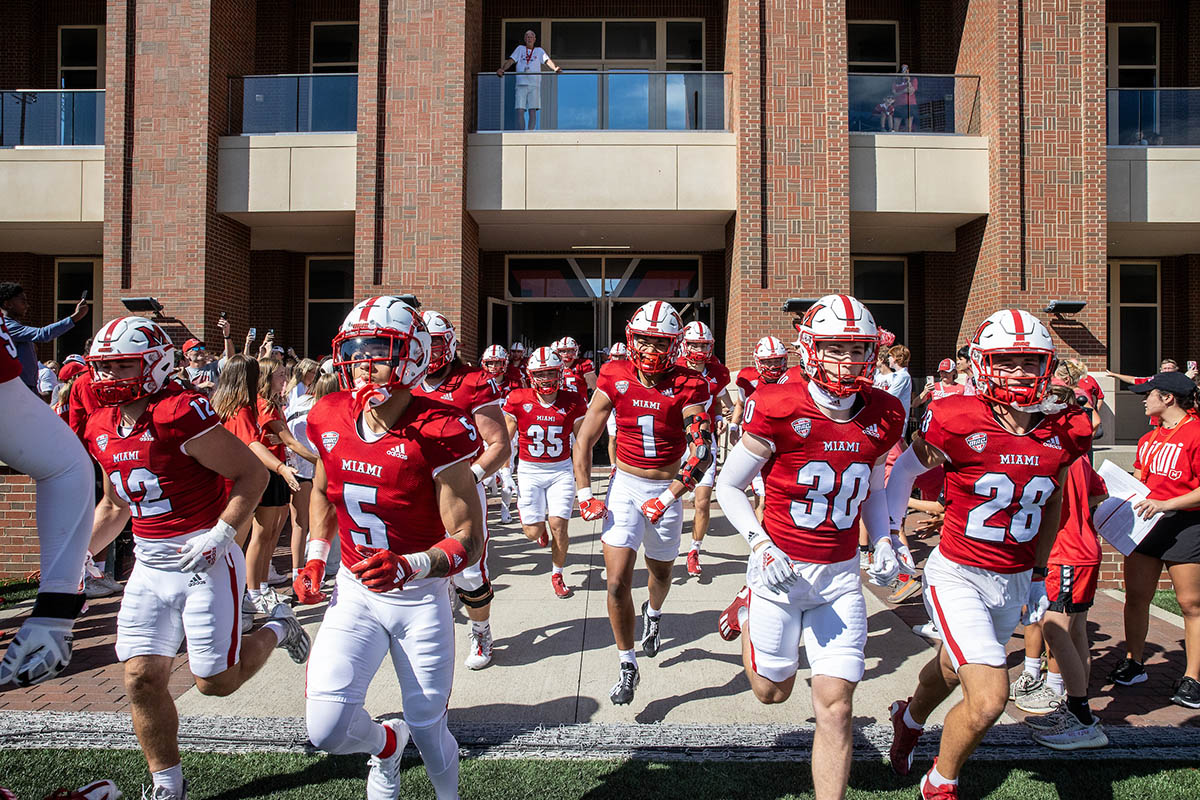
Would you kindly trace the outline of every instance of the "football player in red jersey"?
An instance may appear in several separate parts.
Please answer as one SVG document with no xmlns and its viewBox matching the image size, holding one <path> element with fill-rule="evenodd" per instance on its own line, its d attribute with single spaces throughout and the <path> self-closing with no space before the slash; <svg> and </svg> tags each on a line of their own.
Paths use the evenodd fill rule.
<svg viewBox="0 0 1200 800">
<path fill-rule="evenodd" d="M 286 604 L 277 606 L 262 629 L 246 636 L 241 604 L 246 567 L 242 550 L 233 543 L 237 530 L 247 524 L 267 482 L 267 473 L 252 452 L 224 428 L 204 395 L 169 381 L 174 368 L 174 344 L 158 325 L 144 317 L 126 316 L 106 324 L 96 336 L 87 360 L 93 371 L 93 387 L 102 408 L 90 417 L 83 438 L 106 477 L 102 507 L 127 507 L 132 516 L 136 559 L 118 614 L 116 652 L 124 667 L 134 727 L 153 778 L 156 799 L 187 798 L 178 749 L 176 712 L 168 687 L 174 657 L 186 637 L 191 671 L 201 694 L 224 696 L 236 690 L 261 668 L 273 648 L 284 647 L 296 663 L 306 661 L 310 640 Z M 224 480 L 232 482 L 227 496 Z"/>
<path fill-rule="evenodd" d="M 708 383 L 710 395 L 707 417 L 714 436 L 719 435 L 726 425 L 726 420 L 720 410 L 732 407 L 727 390 L 730 380 L 730 372 L 713 354 L 715 340 L 709 327 L 703 322 L 693 321 L 684 328 L 682 353 L 678 363 L 701 374 Z M 698 576 L 702 573 L 699 558 L 701 546 L 710 524 L 710 505 L 717 467 L 714 459 L 693 491 L 694 513 L 692 539 L 686 559 L 687 574 Z"/>
<path fill-rule="evenodd" d="M 591 359 L 579 358 L 579 346 L 577 341 L 570 336 L 566 336 L 553 343 L 552 348 L 562 361 L 564 369 L 564 381 L 567 386 L 578 393 L 586 399 L 589 393 L 594 389 L 596 382 L 595 368 Z"/>
<path fill-rule="evenodd" d="M 480 504 L 485 510 L 487 503 L 483 482 L 510 462 L 511 445 L 501 408 L 502 396 L 499 384 L 484 370 L 466 365 L 457 357 L 457 343 L 453 327 L 443 315 L 433 311 L 423 313 L 423 320 L 432 340 L 432 351 L 428 373 L 412 387 L 413 396 L 425 396 L 454 408 L 478 430 L 479 438 L 471 470 L 475 477 Z M 485 519 L 483 530 L 484 548 L 481 557 L 468 568 L 453 578 L 455 589 L 467 612 L 470 622 L 467 657 L 463 663 L 470 669 L 481 669 L 490 664 L 492 656 L 492 634 L 490 626 L 490 610 L 493 594 L 487 564 L 488 550 L 487 546 L 488 532 Z"/>
<path fill-rule="evenodd" d="M 416 311 L 396 296 L 381 296 L 362 301 L 349 313 L 333 343 L 335 365 L 343 385 L 354 388 L 326 395 L 314 405 L 307 419 L 309 437 L 318 449 L 311 504 L 311 529 L 305 564 L 293 586 L 301 602 L 317 602 L 332 537 L 338 531 L 342 556 L 334 596 L 318 632 L 307 675 L 306 718 L 309 739 L 316 747 L 335 754 L 371 753 L 366 795 L 369 800 L 396 800 L 400 790 L 400 760 L 409 736 L 417 745 L 438 798 L 458 798 L 458 746 L 447 726 L 447 707 L 454 669 L 453 624 L 448 580 L 479 559 L 484 547 L 483 512 L 471 463 L 478 450 L 479 435 L 471 418 L 433 395 L 412 393 L 429 366 L 431 339 Z M 363 707 L 367 686 L 389 653 L 402 691 L 404 719 L 376 723 Z"/>
<path fill-rule="evenodd" d="M 905 411 L 897 399 L 872 384 L 878 340 L 873 316 L 858 300 L 845 295 L 830 295 L 817 300 L 804 316 L 800 332 L 801 365 L 773 384 L 759 385 L 744 406 L 742 438 L 728 455 L 715 489 L 729 521 L 751 544 L 746 585 L 718 620 L 722 637 L 730 640 L 743 633 L 743 662 L 755 696 L 764 704 L 787 701 L 795 684 L 801 641 L 812 671 L 811 687 L 816 723 L 811 763 L 816 798 L 836 798 L 845 793 L 852 756 L 852 696 L 864 673 L 867 614 L 858 569 L 857 542 L 860 517 L 865 521 L 877 548 L 871 579 L 883 586 L 894 577 L 899 567 L 891 545 L 883 472 L 888 451 L 903 434 Z M 766 486 L 764 520 L 759 524 L 744 490 L 761 471 Z"/>
<path fill-rule="evenodd" d="M 577 496 L 584 520 L 604 520 L 602 540 L 606 571 L 608 612 L 620 658 L 620 675 L 609 696 L 614 704 L 630 704 L 640 678 L 634 648 L 635 617 L 632 596 L 633 571 L 639 547 L 643 548 L 648 575 L 649 600 L 642 606 L 643 625 L 642 650 L 648 658 L 659 653 L 662 607 L 670 587 L 672 565 L 678 554 L 683 520 L 681 494 L 694 488 L 712 460 L 712 440 L 705 411 L 709 398 L 707 382 L 698 374 L 676 364 L 684 325 L 671 304 L 655 300 L 640 306 L 626 326 L 629 360 L 605 363 L 573 451 Z M 617 468 L 604 502 L 593 496 L 590 485 L 593 448 L 604 428 L 609 411 L 615 411 L 617 430 Z"/>
<path fill-rule="evenodd" d="M 978 395 L 949 395 L 927 408 L 912 446 L 896 460 L 886 486 L 894 532 L 903 517 L 915 476 L 938 465 L 945 465 L 946 514 L 939 543 L 925 564 L 925 606 L 944 639 L 933 659 L 922 669 L 918 685 L 909 701 L 897 701 L 891 707 L 894 735 L 890 756 L 893 769 L 903 775 L 911 770 L 913 751 L 928 716 L 962 683 L 964 698 L 947 713 L 938 756 L 920 784 L 923 797 L 955 798 L 963 764 L 1005 707 L 1008 697 L 1006 645 L 1019 621 L 1029 624 L 1039 621 L 1049 605 L 1044 582 L 1047 559 L 1060 524 L 1060 488 L 1070 463 L 1090 448 L 1092 424 L 1077 407 L 1064 408 L 1047 395 L 1056 364 L 1054 344 L 1048 329 L 1029 312 L 1003 309 L 984 321 L 970 343 L 971 366 Z"/>
<path fill-rule="evenodd" d="M 529 360 L 529 376 L 533 388 L 515 390 L 507 398 L 503 407 L 510 437 L 517 436 L 521 461 L 521 482 L 518 494 L 518 509 L 525 534 L 531 540 L 552 548 L 552 588 L 558 598 L 571 596 L 562 576 L 568 547 L 568 523 L 574 506 L 575 484 L 571 458 L 571 440 L 577 435 L 587 408 L 580 396 L 562 390 L 563 365 L 553 350 L 543 347 L 534 351 Z"/>
<path fill-rule="evenodd" d="M 730 438 L 734 443 L 739 436 L 746 401 L 759 385 L 776 383 L 786 373 L 788 360 L 788 350 L 780 339 L 772 336 L 765 336 L 757 342 L 753 352 L 754 365 L 740 369 L 734 380 L 737 391 L 730 423 Z M 752 487 L 756 496 L 755 511 L 761 525 L 764 505 L 763 501 L 765 489 L 761 475 L 756 475 L 752 482 Z"/>
<path fill-rule="evenodd" d="M 491 345 L 485 350 L 481 359 L 481 365 L 491 378 L 496 381 L 501 388 L 502 396 L 506 397 L 514 390 L 525 387 L 525 378 L 520 367 L 516 364 L 510 366 L 507 352 L 501 345 Z M 498 487 L 501 500 L 500 511 L 501 524 L 511 523 L 511 502 L 518 492 L 513 474 L 517 452 L 516 441 L 514 437 L 510 442 L 510 455 L 508 463 L 500 468 L 487 485 L 494 489 Z"/>
<path fill-rule="evenodd" d="M 612 467 L 612 474 L 610 474 L 610 483 L 616 468 L 616 425 L 615 410 L 609 414 L 606 421 L 607 447 L 609 458 L 609 463 Z M 614 342 L 609 349 L 608 357 L 609 361 L 628 360 L 628 352 L 627 345 L 623 342 Z"/>
<path fill-rule="evenodd" d="M 22 687 L 54 677 L 68 665 L 72 650 L 72 625 L 84 602 L 79 585 L 92 524 L 94 507 L 93 473 L 86 454 L 79 441 L 46 404 L 19 379 L 23 368 L 17 358 L 17 348 L 8 334 L 0 314 L 0 408 L 0 460 L 36 482 L 36 510 L 41 580 L 35 605 L 0 661 L 0 686 L 11 681 Z"/>
</svg>

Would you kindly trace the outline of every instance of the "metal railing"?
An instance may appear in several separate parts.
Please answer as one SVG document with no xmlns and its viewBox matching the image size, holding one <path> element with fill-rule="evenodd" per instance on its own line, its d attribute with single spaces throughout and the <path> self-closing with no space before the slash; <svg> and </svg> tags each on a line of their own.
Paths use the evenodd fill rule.
<svg viewBox="0 0 1200 800">
<path fill-rule="evenodd" d="M 231 78 L 228 104 L 229 135 L 254 134 L 328 132 L 354 132 L 357 128 L 357 73 L 326 73 L 322 74 L 240 76 Z"/>
<path fill-rule="evenodd" d="M 102 145 L 104 141 L 105 94 L 103 89 L 93 90 L 0 91 L 0 147 L 29 146 L 69 146 Z"/>
<path fill-rule="evenodd" d="M 980 125 L 979 98 L 979 75 L 918 74 L 912 73 L 849 73 L 848 106 L 849 129 L 854 132 L 907 133 L 979 134 Z"/>
<path fill-rule="evenodd" d="M 1107 144 L 1111 146 L 1200 146 L 1200 88 L 1174 88 L 1132 89 L 1107 89 Z"/>
<path fill-rule="evenodd" d="M 576 131 L 597 130 L 688 130 L 719 131 L 727 129 L 727 93 L 731 83 L 727 73 L 631 70 L 587 71 L 572 70 L 559 73 L 545 72 L 536 75 L 510 72 L 501 77 L 494 73 L 480 73 L 477 77 L 477 131 L 562 130 Z"/>
</svg>

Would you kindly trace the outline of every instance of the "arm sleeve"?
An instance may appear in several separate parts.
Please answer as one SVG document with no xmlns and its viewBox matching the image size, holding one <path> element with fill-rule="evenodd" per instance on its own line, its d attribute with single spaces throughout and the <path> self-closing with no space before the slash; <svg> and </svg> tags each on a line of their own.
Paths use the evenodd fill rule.
<svg viewBox="0 0 1200 800">
<path fill-rule="evenodd" d="M 891 529 L 898 530 L 903 521 L 916 477 L 928 470 L 918 459 L 913 448 L 909 447 L 896 459 L 886 484 L 887 506 Z M 874 483 L 875 477 L 873 469 L 872 474 L 872 486 Z M 868 527 L 869 534 L 874 535 Z"/>
<path fill-rule="evenodd" d="M 757 476 L 768 459 L 755 456 L 739 441 L 729 452 L 718 475 L 714 490 L 718 502 L 727 519 L 751 546 L 760 539 L 768 536 L 759 522 L 745 493 L 745 488 Z"/>
<path fill-rule="evenodd" d="M 10 318 L 6 319 L 6 326 L 11 338 L 15 342 L 29 342 L 38 343 L 52 341 L 73 328 L 75 323 L 69 316 L 63 319 L 43 327 L 33 327 L 24 325 Z"/>
<path fill-rule="evenodd" d="M 886 465 L 881 463 L 875 465 L 871 471 L 868 496 L 863 502 L 861 508 L 861 516 L 867 530 L 870 543 L 873 547 L 878 540 L 884 537 L 890 536 L 891 527 L 888 498 L 885 487 L 885 479 Z"/>
</svg>

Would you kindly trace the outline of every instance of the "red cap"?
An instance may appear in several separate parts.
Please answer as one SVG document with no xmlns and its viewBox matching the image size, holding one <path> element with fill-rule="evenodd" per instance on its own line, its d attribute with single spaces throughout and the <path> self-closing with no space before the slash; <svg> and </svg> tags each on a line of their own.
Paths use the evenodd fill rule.
<svg viewBox="0 0 1200 800">
<path fill-rule="evenodd" d="M 955 363 L 951 359 L 947 358 L 941 361 L 938 366 L 938 372 L 949 372 L 955 370 Z"/>
<path fill-rule="evenodd" d="M 87 366 L 83 363 L 79 361 L 67 361 L 60 369 L 57 376 L 59 381 L 66 382 L 80 373 L 87 371 Z"/>
<path fill-rule="evenodd" d="M 185 354 L 195 347 L 204 347 L 203 342 L 195 338 L 189 338 L 184 344 L 182 350 Z"/>
</svg>

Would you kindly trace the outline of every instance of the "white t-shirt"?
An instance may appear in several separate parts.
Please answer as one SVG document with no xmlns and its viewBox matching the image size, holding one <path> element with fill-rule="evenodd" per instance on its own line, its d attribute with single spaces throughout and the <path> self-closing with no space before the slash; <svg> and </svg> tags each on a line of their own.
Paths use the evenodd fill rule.
<svg viewBox="0 0 1200 800">
<path fill-rule="evenodd" d="M 47 396 L 51 396 L 59 383 L 55 372 L 39 362 L 38 367 L 38 393 Z"/>
<path fill-rule="evenodd" d="M 524 45 L 519 45 L 509 58 L 515 62 L 518 75 L 516 79 L 516 86 L 539 86 L 542 64 L 549 60 L 549 56 L 540 46 L 536 46 L 531 50 Z"/>
<path fill-rule="evenodd" d="M 912 392 L 911 378 L 907 368 L 898 368 L 887 376 L 888 382 L 884 388 L 899 400 L 904 408 L 906 423 L 910 412 Z"/>
<path fill-rule="evenodd" d="M 316 448 L 307 436 L 307 415 L 316 401 L 311 395 L 303 394 L 292 400 L 287 406 L 285 412 L 286 422 L 290 431 L 297 441 L 304 445 L 311 451 L 316 452 Z M 287 463 L 295 469 L 298 477 L 310 479 L 314 476 L 314 465 L 296 454 L 289 449 L 287 453 Z"/>
</svg>

